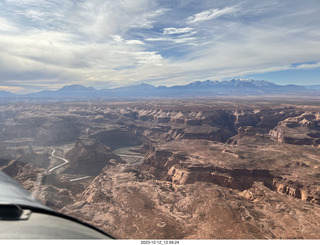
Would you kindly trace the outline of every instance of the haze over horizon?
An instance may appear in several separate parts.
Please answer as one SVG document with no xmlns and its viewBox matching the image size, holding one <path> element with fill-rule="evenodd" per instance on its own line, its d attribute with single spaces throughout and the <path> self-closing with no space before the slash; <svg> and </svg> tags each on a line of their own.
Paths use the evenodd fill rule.
<svg viewBox="0 0 320 245">
<path fill-rule="evenodd" d="M 100 89 L 147 83 L 156 86 L 169 86 L 186 84 L 199 80 L 225 80 L 235 78 L 265 80 L 281 85 L 289 84 L 304 85 L 320 84 L 320 33 L 318 29 L 320 22 L 319 12 L 320 6 L 316 0 L 300 1 L 277 1 L 259 2 L 251 0 L 239 1 L 232 0 L 224 1 L 195 0 L 175 1 L 142 0 L 120 1 L 84 0 L 80 1 L 36 0 L 19 1 L 15 0 L 0 1 L 0 71 L 1 75 L 0 90 L 23 93 L 58 89 L 66 85 L 77 84 Z"/>
<path fill-rule="evenodd" d="M 71 84 L 63 85 L 61 87 L 53 89 L 47 89 L 39 91 L 38 92 L 52 91 L 53 92 L 66 89 L 70 91 L 74 89 L 77 91 L 78 90 L 82 90 L 82 89 L 90 91 L 92 89 L 97 91 L 102 90 L 110 90 L 126 88 L 132 88 L 147 89 L 151 87 L 156 88 L 160 88 L 164 87 L 168 88 L 181 87 L 187 87 L 191 85 L 197 85 L 202 84 L 206 86 L 214 86 L 217 82 L 218 84 L 220 83 L 229 86 L 240 86 L 237 83 L 233 84 L 231 83 L 236 82 L 253 83 L 258 82 L 265 83 L 268 87 L 268 83 L 270 85 L 279 85 L 276 83 L 264 80 L 245 79 L 241 79 L 235 78 L 237 79 L 221 80 L 222 81 L 215 80 L 195 81 L 187 84 L 177 85 L 173 84 L 165 85 L 153 85 L 149 83 L 145 82 L 124 86 L 118 85 L 120 86 L 108 88 L 97 88 L 93 85 L 94 86 L 88 85 L 83 85 L 75 83 Z M 13 93 L 18 95 L 22 95 L 31 94 L 25 91 Z M 286 86 L 295 85 L 293 84 L 283 84 L 285 85 L 280 85 L 281 86 L 285 87 Z M 302 85 L 296 85 L 299 86 L 304 86 Z M 227 84 L 230 82 L 230 84 L 228 85 Z M 0 90 L 1 91 L 6 91 L 4 90 Z"/>
</svg>

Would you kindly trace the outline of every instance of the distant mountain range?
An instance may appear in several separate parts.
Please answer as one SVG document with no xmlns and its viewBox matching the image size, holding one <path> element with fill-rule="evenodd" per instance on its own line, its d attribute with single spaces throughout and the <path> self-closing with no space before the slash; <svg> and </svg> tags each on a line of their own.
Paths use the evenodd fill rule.
<svg viewBox="0 0 320 245">
<path fill-rule="evenodd" d="M 39 92 L 20 95 L 4 91 L 0 91 L 1 102 L 7 99 L 16 100 L 27 99 L 57 101 L 91 99 L 113 99 L 136 98 L 159 98 L 172 97 L 176 98 L 197 97 L 226 96 L 240 96 L 281 95 L 292 94 L 299 95 L 309 93 L 318 90 L 320 86 L 308 86 L 308 87 L 293 85 L 277 85 L 271 82 L 256 80 L 250 80 L 232 79 L 234 80 L 222 81 L 212 81 L 208 80 L 204 81 L 198 81 L 185 85 L 178 85 L 169 87 L 165 86 L 155 86 L 143 83 L 142 84 L 111 89 L 104 89 L 98 90 L 92 87 L 87 87 L 80 85 L 73 85 L 65 86 L 55 91 L 50 91 L 46 90 Z"/>
<path fill-rule="evenodd" d="M 320 85 L 307 85 L 305 86 L 304 87 L 311 90 L 320 90 Z"/>
</svg>

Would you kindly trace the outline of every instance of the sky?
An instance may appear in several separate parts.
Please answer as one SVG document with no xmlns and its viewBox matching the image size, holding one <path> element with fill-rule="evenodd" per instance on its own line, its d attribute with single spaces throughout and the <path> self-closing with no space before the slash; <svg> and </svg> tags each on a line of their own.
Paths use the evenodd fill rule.
<svg viewBox="0 0 320 245">
<path fill-rule="evenodd" d="M 47 89 L 56 90 L 66 85 L 77 84 L 94 87 L 98 89 L 118 87 L 144 83 L 148 83 L 157 86 L 164 85 L 169 86 L 205 80 L 225 80 L 235 78 L 246 79 L 250 78 L 270 81 L 279 84 L 297 84 L 304 85 L 320 84 L 320 5 L 319 0 L 196 0 L 31 0 L 0 0 L 0 90 L 18 93 L 34 92 Z"/>
</svg>

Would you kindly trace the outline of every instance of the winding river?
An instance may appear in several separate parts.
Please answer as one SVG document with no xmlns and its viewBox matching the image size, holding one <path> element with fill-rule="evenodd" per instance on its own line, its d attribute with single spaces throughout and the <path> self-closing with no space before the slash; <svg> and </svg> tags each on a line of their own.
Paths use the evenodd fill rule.
<svg viewBox="0 0 320 245">
<path fill-rule="evenodd" d="M 144 158 L 145 158 L 144 154 L 137 152 L 135 152 L 141 148 L 141 146 L 135 146 L 131 147 L 127 147 L 119 148 L 112 152 L 118 155 L 124 160 L 131 165 L 136 165 L 142 163 Z"/>
<path fill-rule="evenodd" d="M 135 165 L 140 164 L 142 163 L 144 158 L 145 158 L 144 154 L 138 152 L 136 151 L 142 147 L 140 146 L 134 146 L 130 147 L 127 147 L 119 148 L 113 151 L 114 153 L 118 155 L 124 160 L 132 166 Z M 52 151 L 51 155 L 52 157 L 62 161 L 62 163 L 49 169 L 48 172 L 50 172 L 55 171 L 69 163 L 69 162 L 70 161 L 65 158 L 61 157 L 55 155 L 56 150 L 52 147 L 51 146 Z M 83 177 L 73 178 L 75 179 L 70 179 L 70 182 L 78 181 L 86 179 L 91 177 L 93 176 L 81 176 Z"/>
<path fill-rule="evenodd" d="M 66 159 L 62 157 L 59 157 L 54 155 L 56 150 L 52 147 L 50 148 L 53 150 L 51 154 L 52 157 L 63 161 L 63 163 L 56 166 L 48 170 L 50 172 L 51 172 L 62 167 L 68 163 L 69 161 Z"/>
</svg>

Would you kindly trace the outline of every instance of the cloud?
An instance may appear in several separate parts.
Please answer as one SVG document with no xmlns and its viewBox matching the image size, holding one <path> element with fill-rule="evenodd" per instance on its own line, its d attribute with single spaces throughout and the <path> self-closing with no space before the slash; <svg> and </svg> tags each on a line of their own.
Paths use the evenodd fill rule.
<svg viewBox="0 0 320 245">
<path fill-rule="evenodd" d="M 133 45 L 144 45 L 145 43 L 143 41 L 139 40 L 128 40 L 127 39 L 126 44 Z"/>
<path fill-rule="evenodd" d="M 196 39 L 195 37 L 164 37 L 161 37 L 157 38 L 150 38 L 146 39 L 146 41 L 153 42 L 171 42 L 177 44 L 181 44 L 194 45 L 193 41 L 197 40 Z"/>
<path fill-rule="evenodd" d="M 320 61 L 316 62 L 309 62 L 302 64 L 304 63 L 300 64 L 297 64 L 291 65 L 291 68 L 296 69 L 309 69 L 320 68 Z"/>
<path fill-rule="evenodd" d="M 0 86 L 26 87 L 26 90 L 49 89 L 65 84 L 78 83 L 83 85 L 103 87 L 104 81 L 120 86 L 135 84 L 141 82 L 149 82 L 155 85 L 168 84 L 181 84 L 203 79 L 222 79 L 226 77 L 287 69 L 313 69 L 318 67 L 320 54 L 320 34 L 318 30 L 320 23 L 318 15 L 320 8 L 316 1 L 310 0 L 307 4 L 298 0 L 270 1 L 266 3 L 250 0 L 242 1 L 230 0 L 226 1 L 212 0 L 195 1 L 191 0 L 175 3 L 171 1 L 145 0 L 83 0 L 79 1 L 11 0 L 0 2 L 0 69 L 1 77 Z"/>
<path fill-rule="evenodd" d="M 122 36 L 118 35 L 111 35 L 111 36 L 116 43 L 126 44 L 133 45 L 144 45 L 145 43 L 143 41 L 139 40 L 124 40 Z"/>
<path fill-rule="evenodd" d="M 168 28 L 164 28 L 163 30 L 163 34 L 167 35 L 180 34 L 189 33 L 193 31 L 193 28 L 187 27 L 183 28 L 179 28 L 169 27 Z"/>
<path fill-rule="evenodd" d="M 198 32 L 193 30 L 195 29 L 189 27 L 179 28 L 171 27 L 167 27 L 162 30 L 162 35 L 157 36 L 159 37 L 146 38 L 145 41 L 152 42 L 168 42 L 176 44 L 181 44 L 192 45 L 196 44 L 193 42 L 197 40 L 197 39 L 194 35 Z"/>
<path fill-rule="evenodd" d="M 18 30 L 18 29 L 14 24 L 7 20 L 8 19 L 2 18 L 0 16 L 0 32 L 17 32 Z"/>
<path fill-rule="evenodd" d="M 119 43 L 122 43 L 123 41 L 123 40 L 122 36 L 118 35 L 110 35 L 113 39 L 115 41 Z"/>
<path fill-rule="evenodd" d="M 187 23 L 189 24 L 193 24 L 197 23 L 214 19 L 219 17 L 225 15 L 233 13 L 237 11 L 237 7 L 233 6 L 234 7 L 226 7 L 222 9 L 212 9 L 203 11 L 187 18 Z"/>
<path fill-rule="evenodd" d="M 297 36 L 289 31 L 286 33 L 283 28 L 276 28 L 270 29 L 267 27 L 263 28 L 254 26 L 248 27 L 240 25 L 236 25 L 225 30 L 224 35 L 219 37 L 219 41 L 214 44 L 210 42 L 206 44 L 199 45 L 186 57 L 175 62 L 179 69 L 187 68 L 190 77 L 199 77 L 199 79 L 221 79 L 246 75 L 250 74 L 284 70 L 314 68 L 319 67 L 320 43 L 318 42 L 310 41 L 309 37 L 301 35 Z M 293 67 L 290 64 L 295 60 L 299 60 L 305 62 L 312 60 L 317 60 L 316 64 L 303 64 Z M 233 39 L 228 38 L 233 35 L 237 37 Z"/>
<path fill-rule="evenodd" d="M 15 15 L 15 19 L 21 23 L 25 27 L 36 28 L 76 33 L 85 40 L 101 41 L 111 35 L 122 35 L 132 28 L 139 29 L 148 29 L 152 28 L 156 18 L 166 13 L 167 8 L 158 8 L 156 4 L 156 0 L 134 0 L 130 1 L 124 0 L 115 1 L 109 0 L 95 0 L 67 1 L 53 0 L 49 1 L 41 0 L 32 0 L 22 1 L 10 0 L 4 5 L 3 12 L 8 11 Z"/>
<path fill-rule="evenodd" d="M 17 93 L 23 91 L 24 89 L 23 87 L 19 87 L 7 86 L 0 86 L 0 90 L 11 92 L 13 92 Z"/>
<path fill-rule="evenodd" d="M 23 85 L 32 84 L 39 89 L 45 87 L 38 84 L 44 83 L 48 89 L 55 87 L 63 82 L 68 83 L 80 83 L 84 84 L 96 81 L 107 81 L 111 79 L 116 83 L 121 82 L 122 79 L 116 77 L 123 76 L 114 71 L 120 67 L 126 66 L 136 70 L 140 65 L 150 70 L 153 67 L 161 66 L 163 62 L 162 56 L 158 53 L 154 51 L 144 51 L 142 47 L 144 42 L 137 40 L 126 40 L 120 36 L 114 36 L 108 42 L 102 43 L 95 43 L 77 42 L 77 36 L 70 34 L 56 32 L 35 30 L 31 32 L 17 35 L 0 34 L 0 69 L 2 84 L 7 86 L 15 84 L 20 80 Z"/>
<path fill-rule="evenodd" d="M 117 1 L 110 1 L 96 0 L 94 1 L 86 0 L 76 6 L 74 12 L 74 8 L 69 8 L 70 14 L 74 16 L 68 20 L 68 26 L 77 26 L 77 30 L 87 39 L 95 41 L 101 41 L 111 35 L 123 35 L 128 31 L 132 29 L 152 29 L 156 18 L 164 14 L 167 10 L 163 8 L 160 9 L 153 7 L 155 0 L 147 1 L 149 0 Z"/>
</svg>

